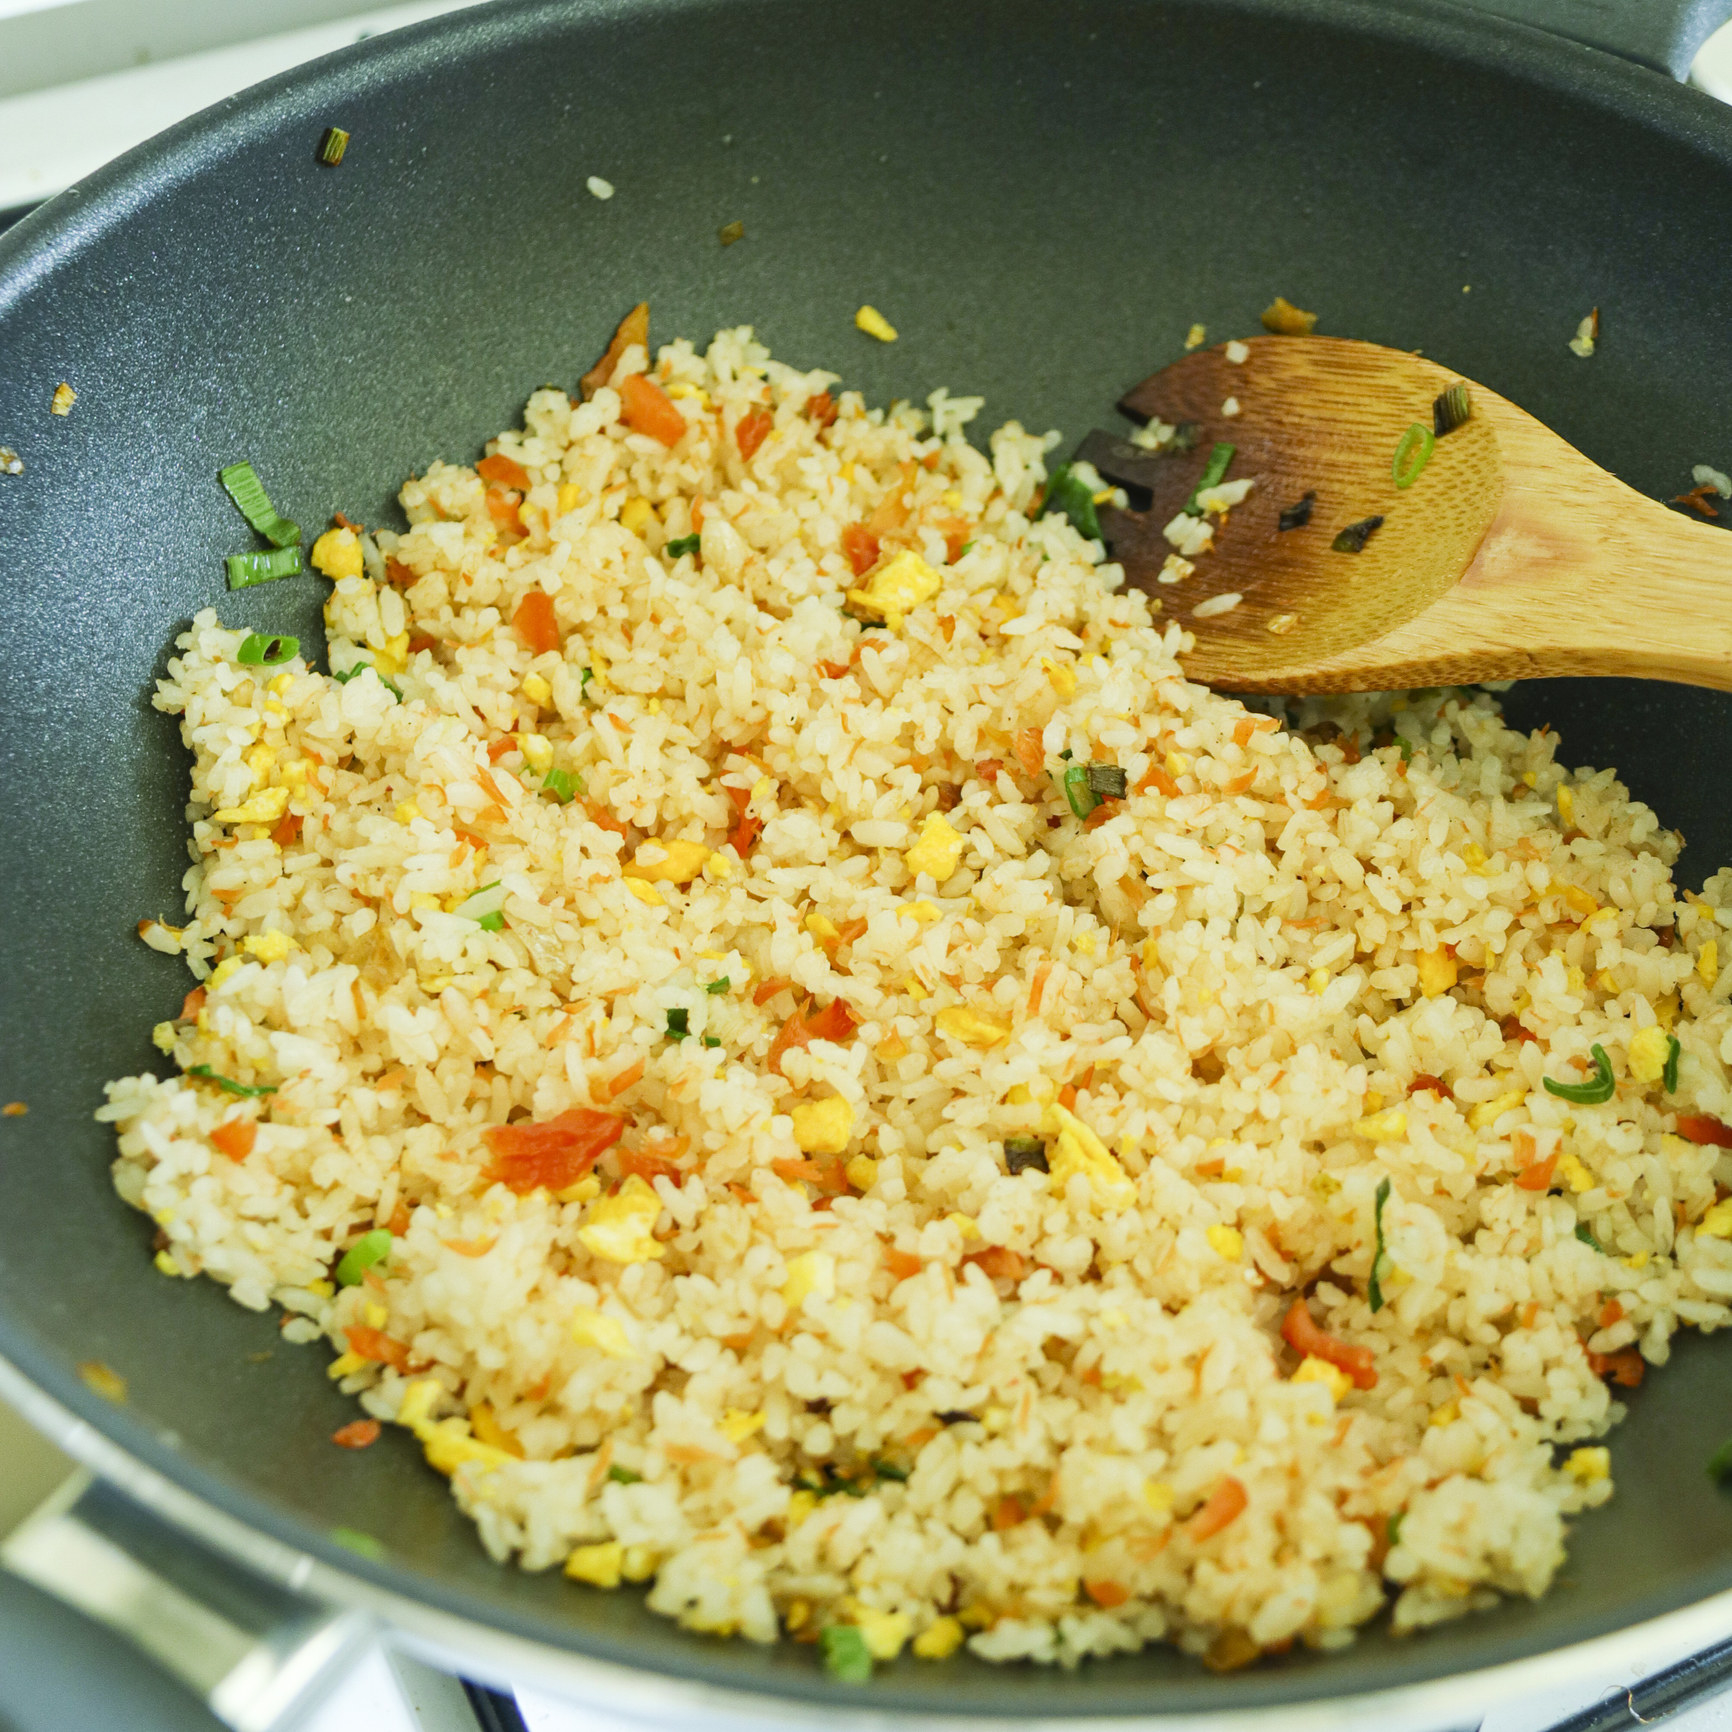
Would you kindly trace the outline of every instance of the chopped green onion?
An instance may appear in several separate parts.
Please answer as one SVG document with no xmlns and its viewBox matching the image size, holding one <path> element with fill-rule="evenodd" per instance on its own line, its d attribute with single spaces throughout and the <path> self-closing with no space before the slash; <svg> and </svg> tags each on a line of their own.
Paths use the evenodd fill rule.
<svg viewBox="0 0 1732 1732">
<path fill-rule="evenodd" d="M 335 167 L 342 162 L 351 134 L 340 127 L 332 126 L 327 129 L 322 138 L 318 153 L 318 160 L 325 165 Z"/>
<path fill-rule="evenodd" d="M 477 925 L 482 931 L 497 932 L 504 930 L 505 922 L 502 910 L 495 909 L 480 915 L 477 919 Z"/>
<path fill-rule="evenodd" d="M 578 793 L 584 790 L 582 775 L 550 767 L 543 780 L 543 791 L 548 792 L 559 803 L 567 803 Z"/>
<path fill-rule="evenodd" d="M 1079 532 L 1090 539 L 1100 540 L 1102 534 L 1091 488 L 1077 475 L 1072 465 L 1062 465 L 1054 470 L 1048 481 L 1037 518 L 1055 511 L 1064 515 Z"/>
<path fill-rule="evenodd" d="M 1664 1091 L 1668 1093 L 1675 1092 L 1678 1081 L 1678 1070 L 1681 1051 L 1681 1045 L 1677 1037 L 1671 1036 L 1669 1040 L 1668 1055 L 1664 1065 L 1662 1078 Z"/>
<path fill-rule="evenodd" d="M 1381 1281 L 1381 1272 L 1386 1256 L 1383 1215 L 1391 1190 L 1391 1179 L 1386 1175 L 1378 1185 L 1375 1195 L 1375 1246 L 1368 1287 L 1370 1309 L 1374 1313 L 1380 1310 L 1385 1302 Z"/>
<path fill-rule="evenodd" d="M 1072 764 L 1065 769 L 1062 778 L 1063 789 L 1074 815 L 1080 819 L 1085 819 L 1099 802 L 1089 786 L 1089 774 L 1087 765 Z"/>
<path fill-rule="evenodd" d="M 706 1035 L 702 1039 L 703 1047 L 712 1049 L 720 1047 L 722 1043 L 719 1037 Z"/>
<path fill-rule="evenodd" d="M 296 575 L 303 569 L 299 546 L 289 546 L 226 556 L 229 589 L 236 590 Z"/>
<path fill-rule="evenodd" d="M 1105 763 L 1091 762 L 1085 767 L 1089 790 L 1100 800 L 1125 798 L 1128 792 L 1128 774 L 1119 766 Z"/>
<path fill-rule="evenodd" d="M 372 1561 L 382 1561 L 386 1555 L 386 1547 L 373 1536 L 362 1531 L 339 1525 L 328 1531 L 331 1540 L 357 1555 Z"/>
<path fill-rule="evenodd" d="M 1005 1139 L 1003 1146 L 1007 1172 L 1014 1175 L 1030 1169 L 1042 1172 L 1050 1171 L 1044 1144 L 1040 1139 L 1032 1137 L 1013 1137 Z"/>
<path fill-rule="evenodd" d="M 862 1630 L 852 1625 L 829 1625 L 821 1631 L 820 1636 L 824 1667 L 830 1675 L 844 1682 L 865 1683 L 872 1676 L 873 1662 Z"/>
<path fill-rule="evenodd" d="M 218 475 L 226 491 L 254 529 L 277 549 L 298 548 L 302 535 L 300 526 L 277 512 L 250 462 L 242 461 L 223 468 Z"/>
<path fill-rule="evenodd" d="M 1278 531 L 1284 532 L 1307 525 L 1311 518 L 1317 496 L 1315 490 L 1309 490 L 1297 501 L 1281 510 L 1278 520 Z"/>
<path fill-rule="evenodd" d="M 239 664 L 272 667 L 278 667 L 293 659 L 299 652 L 299 638 L 285 634 L 263 634 L 255 632 L 245 638 L 237 650 L 236 659 Z"/>
<path fill-rule="evenodd" d="M 1360 553 L 1372 535 L 1384 523 L 1384 517 L 1380 514 L 1359 521 L 1348 526 L 1338 533 L 1331 543 L 1333 551 L 1354 554 Z"/>
<path fill-rule="evenodd" d="M 390 1255 L 394 1238 L 388 1229 L 373 1229 L 362 1235 L 345 1253 L 336 1268 L 335 1278 L 340 1286 L 353 1286 L 359 1284 L 367 1271 Z"/>
<path fill-rule="evenodd" d="M 1465 423 L 1472 416 L 1472 406 L 1466 382 L 1459 382 L 1433 400 L 1433 424 L 1435 437 L 1442 437 Z"/>
<path fill-rule="evenodd" d="M 675 559 L 688 554 L 698 554 L 701 546 L 701 534 L 694 533 L 683 537 L 668 541 L 664 545 L 664 552 Z"/>
<path fill-rule="evenodd" d="M 1396 1512 L 1390 1517 L 1386 1526 L 1386 1533 L 1388 1545 L 1392 1548 L 1399 1543 L 1399 1536 L 1406 1512 L 1404 1508 Z"/>
<path fill-rule="evenodd" d="M 731 986 L 730 977 L 723 976 L 707 984 L 704 989 L 707 994 L 719 996 L 728 992 Z"/>
<path fill-rule="evenodd" d="M 1435 440 L 1434 431 L 1415 421 L 1405 431 L 1397 445 L 1392 462 L 1392 477 L 1397 488 L 1404 490 L 1412 486 L 1423 471 L 1433 451 Z"/>
<path fill-rule="evenodd" d="M 622 1484 L 633 1484 L 642 1482 L 643 1475 L 618 1464 L 609 1466 L 606 1477 L 611 1481 Z"/>
<path fill-rule="evenodd" d="M 1713 1453 L 1707 1464 L 1707 1472 L 1710 1478 L 1720 1483 L 1725 1483 L 1732 1475 L 1732 1441 L 1728 1441 Z"/>
<path fill-rule="evenodd" d="M 875 1460 L 872 1465 L 877 1479 L 906 1483 L 911 1476 L 911 1470 L 899 1464 L 881 1460 Z"/>
<path fill-rule="evenodd" d="M 1171 437 L 1161 449 L 1161 455 L 1180 454 L 1193 450 L 1200 440 L 1202 430 L 1200 422 L 1187 421 L 1177 424 Z"/>
<path fill-rule="evenodd" d="M 965 556 L 971 551 L 975 544 L 973 539 L 963 544 L 958 554 L 958 559 Z"/>
<path fill-rule="evenodd" d="M 685 1007 L 670 1008 L 666 1013 L 666 1032 L 668 1038 L 685 1038 L 689 1036 L 689 1010 Z"/>
<path fill-rule="evenodd" d="M 1602 1046 L 1596 1042 L 1590 1049 L 1597 1071 L 1593 1080 L 1579 1084 L 1557 1083 L 1549 1077 L 1542 1078 L 1544 1088 L 1550 1094 L 1577 1104 L 1599 1104 L 1612 1099 L 1616 1086 L 1610 1062 Z"/>
<path fill-rule="evenodd" d="M 1601 1254 L 1605 1254 L 1604 1248 L 1599 1242 L 1588 1226 L 1584 1223 L 1579 1223 L 1573 1231 L 1576 1239 L 1588 1245 Z"/>
<path fill-rule="evenodd" d="M 1201 493 L 1220 484 L 1224 480 L 1236 451 L 1236 446 L 1226 442 L 1216 442 L 1212 447 L 1195 489 L 1183 509 L 1186 514 L 1197 516 L 1202 514 L 1198 501 Z"/>
<path fill-rule="evenodd" d="M 188 1067 L 187 1074 L 197 1076 L 214 1083 L 227 1092 L 242 1097 L 255 1098 L 278 1092 L 276 1085 L 249 1086 L 220 1075 L 207 1063 Z"/>
<path fill-rule="evenodd" d="M 1413 743 L 1403 736 L 1396 733 L 1393 737 L 1393 742 L 1399 750 L 1404 764 L 1410 761 L 1416 749 Z"/>
<path fill-rule="evenodd" d="M 372 672 L 384 687 L 393 694 L 398 703 L 404 702 L 404 695 L 400 687 L 390 678 L 379 673 L 375 666 L 368 662 L 358 662 L 345 671 L 332 673 L 331 677 L 340 684 L 346 684 L 364 672 Z"/>
</svg>

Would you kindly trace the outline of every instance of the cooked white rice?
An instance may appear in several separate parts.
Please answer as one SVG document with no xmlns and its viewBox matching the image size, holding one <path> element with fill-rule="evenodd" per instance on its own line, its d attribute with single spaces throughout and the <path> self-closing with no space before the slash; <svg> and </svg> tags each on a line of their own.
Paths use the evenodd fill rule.
<svg viewBox="0 0 1732 1732">
<path fill-rule="evenodd" d="M 744 328 L 654 362 L 688 429 L 671 450 L 619 420 L 635 347 L 587 404 L 544 389 L 494 448 L 528 469 L 522 539 L 474 469 L 438 464 L 402 491 L 410 531 L 370 535 L 327 607 L 335 668 L 371 661 L 396 681 L 238 665 L 241 634 L 200 613 L 157 695 L 195 753 L 187 926 L 145 935 L 185 954 L 206 996 L 157 1032 L 178 1073 L 112 1084 L 120 1193 L 157 1220 L 164 1273 L 208 1276 L 343 1352 L 333 1371 L 370 1416 L 410 1420 L 495 1556 L 603 1583 L 652 1579 L 650 1605 L 693 1628 L 763 1640 L 854 1624 L 880 1659 L 901 1648 L 1065 1662 L 1165 1639 L 1228 1666 L 1297 1640 L 1334 1647 L 1389 1602 L 1401 1630 L 1546 1587 L 1564 1558 L 1565 1517 L 1611 1495 L 1601 1438 L 1623 1411 L 1600 1373 L 1664 1363 L 1673 1330 L 1732 1318 L 1732 1203 L 1715 1207 L 1727 1153 L 1676 1134 L 1676 1113 L 1730 1117 L 1726 872 L 1693 898 L 1670 881 L 1679 840 L 1605 772 L 1561 770 L 1553 737 L 1509 731 L 1488 697 L 1455 690 L 1299 705 L 1281 726 L 1182 678 L 1183 635 L 1060 517 L 1030 518 L 1052 443 L 1010 424 L 972 450 L 965 398 L 871 412 L 850 392 L 827 429 L 810 408 L 832 377 L 777 365 Z M 626 1114 L 630 1129 L 570 1200 L 497 1182 L 487 1129 L 579 1108 Z M 942 585 L 866 631 L 842 533 L 911 499 L 882 552 L 916 551 Z M 1374 1389 L 1288 1347 L 1281 1326 L 1301 1294 L 1316 1325 L 1373 1356 Z M 1059 778 L 1089 761 L 1122 767 L 1132 795 L 1080 824 Z M 780 1029 L 840 1001 L 859 1027 L 766 1063 Z M 532 588 L 552 597 L 562 646 L 533 656 L 509 624 Z M 1583 1081 L 1593 1042 L 1610 1054 L 1615 1098 L 1572 1105 L 1541 1080 Z M 344 1247 L 390 1224 L 391 1252 L 354 1286 L 332 1284 Z M 678 1167 L 622 1228 L 646 1181 L 618 1182 L 621 1151 L 650 1151 Z M 1007 1172 L 1006 1139 L 1034 1135 L 1057 1172 Z M 1388 1179 L 1380 1308 L 1370 1309 L 1379 1186 Z M 761 408 L 775 430 L 742 462 L 738 419 Z M 744 859 L 727 842 L 741 800 L 763 829 Z M 1674 1093 L 1657 1074 L 1667 1029 L 1682 1043 Z M 549 767 L 586 784 L 568 804 L 543 786 Z M 702 499 L 701 557 L 667 550 L 689 534 Z"/>
</svg>

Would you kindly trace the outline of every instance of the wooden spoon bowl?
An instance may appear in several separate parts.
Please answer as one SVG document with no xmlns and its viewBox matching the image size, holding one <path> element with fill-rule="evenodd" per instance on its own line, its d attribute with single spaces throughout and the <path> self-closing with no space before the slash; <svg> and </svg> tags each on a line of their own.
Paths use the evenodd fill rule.
<svg viewBox="0 0 1732 1732">
<path fill-rule="evenodd" d="M 1327 337 L 1257 337 L 1236 365 L 1222 346 L 1190 354 L 1129 391 L 1120 406 L 1135 418 L 1194 424 L 1198 435 L 1189 453 L 1160 456 L 1096 433 L 1078 454 L 1149 502 L 1148 509 L 1100 513 L 1111 556 L 1197 640 L 1182 662 L 1191 678 L 1235 691 L 1285 692 L 1373 690 L 1552 675 L 1638 676 L 1732 689 L 1732 538 L 1632 491 L 1511 402 L 1470 382 L 1471 418 L 1438 438 L 1412 485 L 1397 487 L 1392 460 L 1407 428 L 1433 429 L 1433 403 L 1462 377 L 1419 355 Z M 1163 530 L 1189 500 L 1212 444 L 1236 446 L 1228 478 L 1256 477 L 1250 495 L 1216 523 L 1214 548 L 1195 557 L 1193 573 L 1173 582 Z M 1384 519 L 1357 553 L 1335 551 L 1338 532 L 1375 515 Z M 1282 531 L 1281 513 L 1314 493 L 1309 522 Z M 1226 593 L 1242 597 L 1232 611 L 1195 618 L 1197 605 Z"/>
</svg>

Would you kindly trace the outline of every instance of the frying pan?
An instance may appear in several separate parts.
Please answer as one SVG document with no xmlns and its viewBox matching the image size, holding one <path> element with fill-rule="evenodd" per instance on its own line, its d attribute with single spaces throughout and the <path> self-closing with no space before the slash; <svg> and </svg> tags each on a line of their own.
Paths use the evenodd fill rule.
<svg viewBox="0 0 1732 1732">
<path fill-rule="evenodd" d="M 404 1435 L 352 1455 L 327 1442 L 350 1410 L 324 1378 L 324 1352 L 283 1345 L 274 1320 L 151 1269 L 148 1223 L 111 1192 L 111 1137 L 90 1118 L 105 1079 L 162 1064 L 147 1035 L 185 991 L 182 967 L 136 942 L 135 921 L 179 910 L 187 757 L 147 697 L 174 634 L 197 607 L 322 646 L 316 579 L 224 594 L 221 561 L 241 532 L 215 471 L 249 456 L 292 516 L 393 522 L 395 487 L 436 456 L 471 457 L 544 380 L 573 386 L 629 304 L 648 297 L 658 340 L 751 321 L 780 357 L 835 367 L 876 403 L 949 386 L 987 394 L 987 416 L 1083 435 L 1200 320 L 1216 338 L 1250 330 L 1275 292 L 1320 313 L 1323 329 L 1434 354 L 1525 406 L 1636 488 L 1668 496 L 1732 453 L 1732 116 L 1669 80 L 1726 4 L 1552 0 L 1545 21 L 1622 49 L 1634 60 L 1456 6 L 1327 0 L 877 0 L 571 0 L 464 12 L 287 76 L 184 124 L 54 201 L 0 241 L 0 435 L 27 467 L 0 480 L 0 778 L 6 912 L 0 923 L 0 1096 L 30 1109 L 0 1122 L 0 1357 L 5 1390 L 132 1500 L 86 1499 L 36 1557 L 121 1555 L 256 1633 L 302 1618 L 295 1667 L 341 1649 L 360 1619 L 383 1618 L 441 1657 L 679 1720 L 811 1711 L 877 1725 L 1172 1716 L 1422 1724 L 1583 1662 L 1574 1644 L 1638 1658 L 1664 1634 L 1704 1640 L 1732 1626 L 1732 1509 L 1702 1468 L 1732 1426 L 1732 1341 L 1685 1337 L 1612 1438 L 1618 1497 L 1578 1522 L 1554 1592 L 1402 1641 L 1373 1628 L 1345 1653 L 1294 1653 L 1221 1678 L 1162 1648 L 1069 1671 L 898 1661 L 861 1689 L 827 1680 L 810 1651 L 689 1636 L 622 1595 L 495 1567 Z M 1732 859 L 1732 699 L 1670 688 L 1551 682 L 1509 693 L 1518 720 L 1557 726 L 1571 764 L 1618 765 L 1636 794 L 1687 833 L 1686 883 Z M 151 1539 L 145 1506 L 216 1548 L 217 1589 L 184 1547 Z M 870 343 L 850 322 L 869 300 L 902 330 L 894 347 Z M 1582 362 L 1565 343 L 1590 306 L 1603 308 L 1601 352 Z M 230 1671 L 226 1713 L 251 1725 L 269 1717 Z M 81 1361 L 125 1376 L 124 1406 L 85 1386 Z M 353 133 L 340 169 L 314 160 L 328 124 Z M 47 414 L 60 379 L 80 392 L 70 418 Z M 345 1550 L 334 1528 L 374 1535 L 377 1556 Z M 345 1610 L 321 1623 L 289 1589 Z"/>
</svg>

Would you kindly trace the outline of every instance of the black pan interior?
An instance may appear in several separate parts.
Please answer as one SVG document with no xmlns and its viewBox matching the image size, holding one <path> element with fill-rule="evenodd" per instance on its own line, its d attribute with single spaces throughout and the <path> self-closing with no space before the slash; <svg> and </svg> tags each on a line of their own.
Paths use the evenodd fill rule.
<svg viewBox="0 0 1732 1732">
<path fill-rule="evenodd" d="M 147 1035 L 186 989 L 182 970 L 132 937 L 137 918 L 179 910 L 185 763 L 173 726 L 146 702 L 172 636 L 197 606 L 318 642 L 323 584 L 311 577 L 226 597 L 220 556 L 250 543 L 214 479 L 221 463 L 250 456 L 292 516 L 386 519 L 399 480 L 437 456 L 471 457 L 544 380 L 572 385 L 631 302 L 648 297 L 659 338 L 752 321 L 781 356 L 835 367 L 876 402 L 948 386 L 987 393 L 988 413 L 1082 436 L 1200 320 L 1215 337 L 1251 332 L 1273 293 L 1320 312 L 1322 330 L 1423 349 L 1525 405 L 1638 489 L 1676 494 L 1695 463 L 1731 457 L 1732 120 L 1657 75 L 1434 5 L 1404 11 L 1337 0 L 1076 0 L 832 6 L 821 0 L 598 0 L 467 13 L 289 78 L 176 130 L 0 239 L 0 436 L 28 466 L 0 483 L 0 800 L 7 919 L 0 923 L 0 1095 L 31 1110 L 0 1122 L 0 1350 L 93 1423 L 221 1506 L 407 1593 L 539 1639 L 655 1669 L 806 1697 L 857 1700 L 795 1646 L 770 1652 L 688 1636 L 619 1597 L 495 1568 L 404 1438 L 352 1455 L 326 1441 L 345 1414 L 316 1349 L 293 1348 L 206 1283 L 168 1283 L 149 1266 L 149 1225 L 111 1195 L 109 1135 L 90 1120 L 104 1078 L 162 1063 Z M 1707 1483 L 1702 1462 L 1732 1426 L 1732 1344 L 1688 1339 L 1613 1439 L 1618 1499 L 1581 1523 L 1554 1594 L 1400 1643 L 1374 1631 L 1345 1654 L 1293 1656 L 1220 1679 L 1163 1650 L 1065 1674 L 900 1661 L 872 1681 L 875 1706 L 1008 1716 L 1220 1710 L 1387 1686 L 1538 1652 L 1732 1588 L 1732 1506 Z M 1523 722 L 1559 725 L 1569 762 L 1614 765 L 1690 838 L 1689 881 L 1732 857 L 1725 793 L 1732 701 L 1670 688 L 1553 682 L 1510 694 Z M 125 1374 L 133 1399 L 123 1411 L 97 1400 L 72 1371 L 89 1359 Z M 377 1535 L 386 1561 L 357 1563 L 325 1537 L 338 1525 Z M 883 348 L 852 328 L 861 301 L 883 307 L 903 335 Z M 1590 306 L 1604 309 L 1600 354 L 1580 362 L 1565 342 Z M 313 160 L 329 123 L 354 135 L 340 169 Z M 70 419 L 46 412 L 61 378 L 81 393 Z M 583 188 L 592 173 L 619 188 L 605 204 Z M 716 230 L 738 219 L 746 239 L 724 250 Z"/>
</svg>

